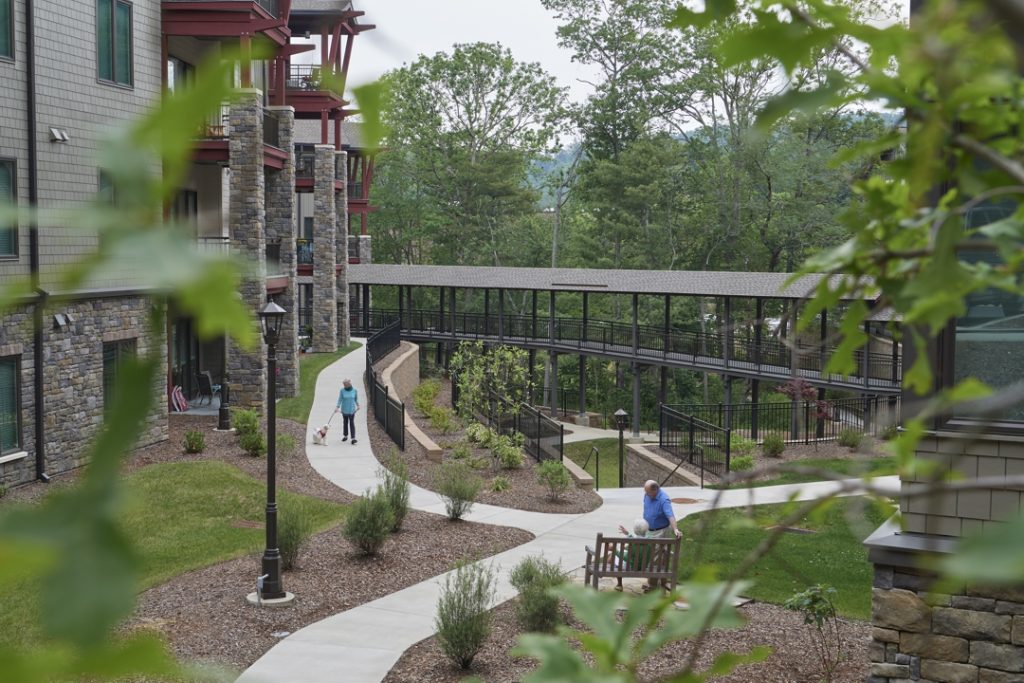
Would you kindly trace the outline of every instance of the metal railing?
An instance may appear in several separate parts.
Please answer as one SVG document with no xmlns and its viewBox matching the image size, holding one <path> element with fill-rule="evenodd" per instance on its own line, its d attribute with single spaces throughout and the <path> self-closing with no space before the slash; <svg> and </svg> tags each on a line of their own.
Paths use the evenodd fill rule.
<svg viewBox="0 0 1024 683">
<path fill-rule="evenodd" d="M 268 277 L 284 275 L 285 271 L 281 263 L 281 246 L 280 242 L 267 242 L 265 246 L 265 251 L 266 273 Z"/>
<path fill-rule="evenodd" d="M 349 199 L 365 199 L 363 192 L 364 190 L 364 184 L 361 182 L 347 182 L 347 195 Z"/>
<path fill-rule="evenodd" d="M 264 144 L 280 148 L 280 138 L 279 123 L 277 117 L 273 113 L 267 112 L 263 112 L 263 140 Z"/>
<path fill-rule="evenodd" d="M 873 436 L 881 436 L 890 428 L 900 423 L 900 400 L 898 396 L 862 396 L 836 399 L 734 404 L 671 404 L 665 407 L 724 429 L 730 429 L 733 435 L 749 439 L 759 443 L 769 434 L 777 435 L 787 442 L 808 444 L 817 441 L 836 441 L 844 430 L 851 429 Z"/>
<path fill-rule="evenodd" d="M 705 471 L 720 478 L 725 476 L 730 472 L 731 450 L 731 432 L 687 414 L 663 405 L 661 409 L 661 423 L 659 431 L 659 447 L 674 456 L 678 461 L 675 469 L 661 483 L 667 482 L 682 464 L 686 463 L 699 469 L 702 489 L 704 485 Z"/>
<path fill-rule="evenodd" d="M 230 238 L 227 236 L 197 236 L 197 242 L 198 250 L 203 253 L 219 256 L 227 256 L 230 252 Z"/>
<path fill-rule="evenodd" d="M 403 329 L 421 338 L 486 339 L 509 343 L 528 342 L 553 348 L 634 359 L 640 362 L 680 364 L 719 372 L 730 370 L 784 380 L 797 376 L 845 388 L 898 389 L 901 379 L 900 355 L 876 353 L 860 349 L 855 353 L 856 371 L 847 377 L 823 370 L 834 348 L 809 345 L 794 339 L 771 338 L 758 341 L 737 335 L 717 334 L 639 325 L 635 339 L 632 325 L 610 321 L 572 318 L 506 314 L 501 316 L 495 313 L 441 312 L 435 309 L 415 309 L 402 311 Z M 371 329 L 377 329 L 373 322 L 380 318 L 398 316 L 398 309 L 374 309 L 370 311 Z"/>
<path fill-rule="evenodd" d="M 313 265 L 313 254 L 314 242 L 312 239 L 298 238 L 296 240 L 296 260 L 298 265 Z"/>
<path fill-rule="evenodd" d="M 401 338 L 400 320 L 395 319 L 367 339 L 366 351 L 366 373 L 368 400 L 376 420 L 400 450 L 404 450 L 405 438 L 405 410 L 403 402 L 389 395 L 389 387 L 381 382 L 373 366 L 374 362 L 383 358 L 400 344 Z"/>
<path fill-rule="evenodd" d="M 286 88 L 293 90 L 315 91 L 322 90 L 323 83 L 323 79 L 321 75 L 323 72 L 321 65 L 305 64 L 294 64 L 290 66 L 288 76 L 286 80 Z"/>
<path fill-rule="evenodd" d="M 304 144 L 295 144 L 295 153 L 296 179 L 313 179 L 315 176 L 315 151 L 310 145 Z"/>
</svg>

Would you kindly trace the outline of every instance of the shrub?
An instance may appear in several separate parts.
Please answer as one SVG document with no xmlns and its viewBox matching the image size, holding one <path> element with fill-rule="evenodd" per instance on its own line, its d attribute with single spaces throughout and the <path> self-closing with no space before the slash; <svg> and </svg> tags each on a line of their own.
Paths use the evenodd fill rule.
<svg viewBox="0 0 1024 683">
<path fill-rule="evenodd" d="M 235 409 L 233 412 L 233 424 L 237 435 L 240 440 L 245 435 L 259 432 L 260 422 L 259 415 L 256 410 L 246 409 Z"/>
<path fill-rule="evenodd" d="M 441 385 L 437 379 L 430 379 L 420 384 L 413 390 L 412 395 L 414 405 L 418 411 L 426 416 L 430 416 L 435 407 L 434 402 L 440 391 Z"/>
<path fill-rule="evenodd" d="M 855 449 L 859 447 L 863 441 L 864 437 L 860 431 L 850 428 L 845 428 L 839 432 L 838 438 L 838 442 L 841 446 L 853 449 Z"/>
<path fill-rule="evenodd" d="M 569 490 L 572 485 L 572 479 L 568 471 L 561 462 L 553 460 L 548 460 L 541 463 L 537 469 L 537 478 L 539 482 L 547 488 L 549 497 L 553 500 L 560 500 L 564 493 Z"/>
<path fill-rule="evenodd" d="M 486 426 L 477 422 L 475 422 L 468 425 L 465 431 L 466 438 L 470 441 L 477 444 L 483 444 L 489 440 L 491 435 L 491 430 Z"/>
<path fill-rule="evenodd" d="M 267 444 L 265 437 L 260 431 L 248 432 L 239 437 L 239 445 L 247 454 L 253 457 L 261 457 L 266 454 Z"/>
<path fill-rule="evenodd" d="M 536 632 L 552 632 L 559 621 L 559 599 L 551 593 L 551 589 L 565 582 L 566 577 L 558 565 L 539 556 L 525 558 L 514 567 L 510 574 L 510 583 L 521 593 L 517 608 L 517 618 L 522 628 L 527 631 Z"/>
<path fill-rule="evenodd" d="M 391 530 L 395 532 L 399 531 L 409 510 L 410 490 L 407 464 L 397 456 L 393 449 L 385 460 L 384 465 L 378 471 L 378 475 L 382 482 L 378 490 L 380 494 L 387 503 L 393 518 L 393 525 Z"/>
<path fill-rule="evenodd" d="M 795 594 L 784 604 L 785 608 L 800 612 L 804 619 L 804 624 L 810 627 L 811 639 L 813 643 L 823 680 L 830 683 L 833 679 L 835 670 L 843 657 L 844 644 L 835 607 L 833 601 L 836 591 L 833 587 L 819 584 L 811 587 L 805 591 Z"/>
<path fill-rule="evenodd" d="M 739 436 L 733 435 L 730 441 L 730 450 L 732 455 L 743 456 L 753 455 L 757 447 L 756 441 Z"/>
<path fill-rule="evenodd" d="M 782 437 L 775 433 L 768 433 L 765 437 L 762 443 L 762 450 L 765 455 L 769 457 L 780 457 L 785 450 L 785 443 Z"/>
<path fill-rule="evenodd" d="M 203 432 L 196 430 L 190 430 L 185 433 L 183 441 L 183 446 L 186 453 L 193 454 L 202 453 L 205 449 L 205 438 Z"/>
<path fill-rule="evenodd" d="M 492 480 L 490 486 L 490 490 L 494 492 L 502 492 L 510 488 L 510 483 L 507 477 L 503 475 L 497 475 Z"/>
<path fill-rule="evenodd" d="M 731 457 L 730 462 L 730 470 L 734 472 L 739 472 L 752 470 L 754 467 L 754 457 L 750 455 L 742 455 L 744 456 Z"/>
<path fill-rule="evenodd" d="M 474 470 L 485 470 L 490 468 L 490 461 L 484 457 L 473 457 L 464 461 L 468 466 Z"/>
<path fill-rule="evenodd" d="M 5 485 L 0 485 L 0 498 L 6 497 L 5 496 L 7 492 L 7 489 Z"/>
<path fill-rule="evenodd" d="M 898 426 L 895 424 L 889 424 L 883 428 L 879 436 L 885 441 L 889 441 L 896 438 L 898 436 L 899 432 Z"/>
<path fill-rule="evenodd" d="M 521 446 L 516 445 L 512 437 L 506 436 L 499 436 L 493 440 L 491 447 L 492 453 L 494 457 L 503 468 L 508 469 L 515 469 L 523 466 L 524 456 Z"/>
<path fill-rule="evenodd" d="M 342 535 L 366 555 L 375 555 L 387 539 L 394 525 L 393 513 L 388 502 L 379 490 L 372 493 L 368 490 L 349 507 Z"/>
<path fill-rule="evenodd" d="M 456 443 L 452 448 L 450 454 L 453 459 L 459 460 L 463 460 L 470 457 L 471 453 L 470 445 L 465 441 Z"/>
<path fill-rule="evenodd" d="M 295 567 L 298 556 L 302 546 L 312 534 L 313 528 L 310 516 L 306 508 L 300 504 L 294 507 L 286 507 L 281 509 L 278 518 L 278 546 L 281 557 L 283 569 L 289 570 Z"/>
<path fill-rule="evenodd" d="M 276 449 L 279 456 L 287 458 L 293 456 L 297 451 L 297 443 L 295 438 L 289 434 L 278 434 L 276 437 Z"/>
<path fill-rule="evenodd" d="M 455 665 L 464 670 L 468 668 L 490 634 L 491 616 L 489 610 L 495 594 L 495 580 L 493 568 L 481 563 L 459 565 L 454 572 L 447 575 L 439 597 L 435 622 L 439 643 L 443 652 Z"/>
<path fill-rule="evenodd" d="M 455 413 L 452 409 L 445 407 L 433 407 L 429 415 L 431 426 L 443 434 L 448 434 L 456 430 L 458 424 Z"/>
<path fill-rule="evenodd" d="M 456 461 L 448 461 L 439 466 L 435 473 L 435 487 L 444 502 L 448 517 L 453 520 L 461 519 L 464 515 L 470 511 L 482 485 L 482 481 L 469 465 Z"/>
</svg>

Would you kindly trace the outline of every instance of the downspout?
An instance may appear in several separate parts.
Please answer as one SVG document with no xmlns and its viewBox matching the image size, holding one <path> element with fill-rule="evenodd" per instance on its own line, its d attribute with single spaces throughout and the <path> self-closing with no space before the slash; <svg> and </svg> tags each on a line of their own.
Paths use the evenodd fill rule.
<svg viewBox="0 0 1024 683">
<path fill-rule="evenodd" d="M 48 483 L 50 478 L 45 469 L 44 381 L 43 372 L 44 363 L 43 314 L 47 293 L 40 286 L 39 230 L 34 212 L 30 219 L 29 231 L 30 245 L 30 285 L 36 296 L 33 314 L 35 458 L 36 479 Z M 38 206 L 38 165 L 34 39 L 34 0 L 25 0 L 26 28 L 26 70 L 29 182 L 29 206 L 33 213 Z"/>
</svg>

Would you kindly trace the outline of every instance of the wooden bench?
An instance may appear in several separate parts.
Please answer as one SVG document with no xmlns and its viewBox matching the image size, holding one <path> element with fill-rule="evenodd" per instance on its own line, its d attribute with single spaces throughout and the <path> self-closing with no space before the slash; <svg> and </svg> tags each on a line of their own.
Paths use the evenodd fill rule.
<svg viewBox="0 0 1024 683">
<path fill-rule="evenodd" d="M 619 578 L 639 578 L 648 579 L 653 582 L 664 581 L 669 584 L 670 590 L 674 590 L 677 585 L 681 538 L 648 538 L 606 537 L 598 533 L 595 548 L 586 547 L 587 557 L 585 564 L 585 585 L 592 585 L 596 590 L 600 578 L 606 577 Z"/>
</svg>

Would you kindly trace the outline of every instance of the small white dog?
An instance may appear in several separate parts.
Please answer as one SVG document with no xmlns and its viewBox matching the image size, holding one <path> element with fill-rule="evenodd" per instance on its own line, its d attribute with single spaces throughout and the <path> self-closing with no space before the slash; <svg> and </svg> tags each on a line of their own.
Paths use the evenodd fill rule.
<svg viewBox="0 0 1024 683">
<path fill-rule="evenodd" d="M 313 437 L 313 443 L 317 445 L 328 445 L 327 437 L 329 429 L 329 424 L 325 424 L 314 432 Z"/>
</svg>

